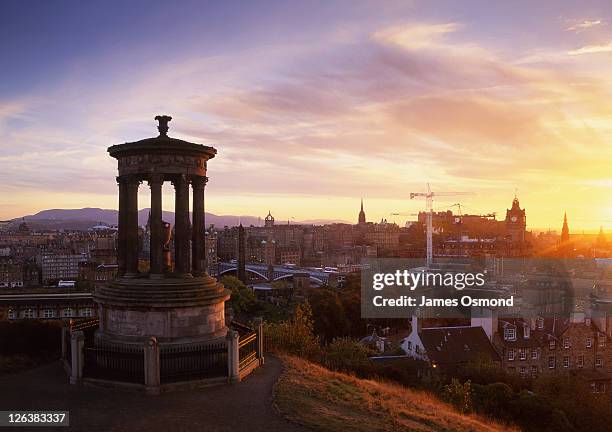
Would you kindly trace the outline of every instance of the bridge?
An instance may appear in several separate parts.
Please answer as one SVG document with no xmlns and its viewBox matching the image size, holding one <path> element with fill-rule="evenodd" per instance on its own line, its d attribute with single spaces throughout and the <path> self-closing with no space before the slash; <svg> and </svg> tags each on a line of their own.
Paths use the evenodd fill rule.
<svg viewBox="0 0 612 432">
<path fill-rule="evenodd" d="M 315 270 L 306 268 L 292 267 L 277 265 L 273 266 L 272 278 L 268 278 L 268 265 L 264 264 L 248 263 L 245 267 L 245 271 L 253 279 L 258 279 L 262 281 L 270 282 L 289 279 L 294 277 L 294 275 L 303 275 L 307 274 L 312 284 L 323 285 L 330 283 L 330 278 L 338 277 L 338 272 L 328 272 L 321 270 Z M 237 273 L 237 263 L 229 262 L 220 262 L 218 265 L 218 278 L 228 273 L 228 275 Z"/>
</svg>

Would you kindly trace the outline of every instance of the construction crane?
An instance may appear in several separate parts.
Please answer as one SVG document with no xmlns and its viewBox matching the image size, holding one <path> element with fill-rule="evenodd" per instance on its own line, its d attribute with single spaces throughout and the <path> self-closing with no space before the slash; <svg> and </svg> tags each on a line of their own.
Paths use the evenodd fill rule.
<svg viewBox="0 0 612 432">
<path fill-rule="evenodd" d="M 456 196 L 463 195 L 474 195 L 470 192 L 446 192 L 436 193 L 432 192 L 429 183 L 427 185 L 427 192 L 410 192 L 410 199 L 421 198 L 419 197 L 425 198 L 427 215 L 426 222 L 427 243 L 426 250 L 426 258 L 427 268 L 431 267 L 433 260 L 433 246 L 432 242 L 433 222 L 433 201 L 434 197 Z"/>
</svg>

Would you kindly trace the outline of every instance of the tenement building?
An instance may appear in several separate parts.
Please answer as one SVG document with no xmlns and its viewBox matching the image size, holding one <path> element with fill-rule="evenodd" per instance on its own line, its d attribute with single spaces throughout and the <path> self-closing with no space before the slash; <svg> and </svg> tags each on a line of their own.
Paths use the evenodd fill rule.
<svg viewBox="0 0 612 432">
<path fill-rule="evenodd" d="M 511 373 L 515 373 L 524 378 L 536 378 L 542 374 L 572 374 L 588 382 L 594 392 L 608 392 L 612 376 L 612 349 L 610 337 L 599 328 L 593 320 L 581 313 L 572 313 L 570 318 L 548 317 L 538 317 L 531 319 L 518 319 L 499 318 L 498 328 L 493 341 L 502 356 L 502 367 Z"/>
</svg>

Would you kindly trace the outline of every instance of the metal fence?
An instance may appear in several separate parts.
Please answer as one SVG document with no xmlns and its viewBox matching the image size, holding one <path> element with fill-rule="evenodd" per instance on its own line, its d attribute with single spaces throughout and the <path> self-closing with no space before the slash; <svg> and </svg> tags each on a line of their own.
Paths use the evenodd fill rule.
<svg viewBox="0 0 612 432">
<path fill-rule="evenodd" d="M 258 345 L 257 334 L 254 330 L 252 332 L 243 336 L 241 334 L 239 341 L 239 369 L 241 370 L 247 366 L 253 361 L 257 359 L 257 347 Z"/>
<path fill-rule="evenodd" d="M 115 381 L 122 381 L 134 383 L 144 384 L 145 380 L 144 371 L 144 349 L 140 346 L 122 346 L 102 343 L 98 342 L 95 346 L 91 345 L 85 345 L 83 349 L 84 362 L 83 369 L 83 376 L 89 378 L 94 378 Z"/>
<path fill-rule="evenodd" d="M 228 376 L 227 344 L 224 342 L 212 344 L 189 346 L 164 346 L 160 348 L 160 380 L 161 384 L 199 379 Z"/>
</svg>

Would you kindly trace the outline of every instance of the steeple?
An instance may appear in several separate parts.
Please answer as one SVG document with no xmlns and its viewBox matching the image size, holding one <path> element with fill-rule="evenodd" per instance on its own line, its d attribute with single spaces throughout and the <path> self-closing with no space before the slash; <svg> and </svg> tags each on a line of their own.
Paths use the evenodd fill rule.
<svg viewBox="0 0 612 432">
<path fill-rule="evenodd" d="M 605 235 L 603 228 L 603 226 L 600 226 L 600 230 L 597 238 L 596 245 L 600 247 L 602 247 L 606 245 L 607 243 Z"/>
<path fill-rule="evenodd" d="M 361 206 L 358 218 L 358 224 L 361 225 L 362 225 L 366 224 L 366 218 L 363 206 L 363 197 L 361 200 Z"/>
<path fill-rule="evenodd" d="M 569 231 L 566 212 L 564 212 L 564 216 L 563 225 L 561 233 L 561 242 L 564 243 L 568 241 L 569 241 Z"/>
</svg>

